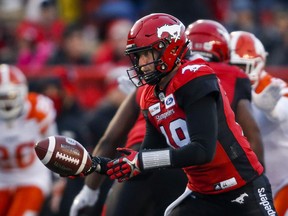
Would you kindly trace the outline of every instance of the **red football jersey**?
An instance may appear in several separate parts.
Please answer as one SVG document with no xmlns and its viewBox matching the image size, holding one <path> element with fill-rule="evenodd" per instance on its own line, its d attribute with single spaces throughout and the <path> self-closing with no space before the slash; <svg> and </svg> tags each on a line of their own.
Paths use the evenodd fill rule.
<svg viewBox="0 0 288 216">
<path fill-rule="evenodd" d="M 192 103 L 209 94 L 215 92 L 219 93 L 217 99 L 218 125 L 218 133 L 215 156 L 212 161 L 207 164 L 187 167 L 183 168 L 189 180 L 188 187 L 194 191 L 207 194 L 214 194 L 232 190 L 240 187 L 258 176 L 263 172 L 263 168 L 255 154 L 251 149 L 247 140 L 243 135 L 241 127 L 235 122 L 235 118 L 225 91 L 222 88 L 217 79 L 213 70 L 202 60 L 197 60 L 185 63 L 180 67 L 175 75 L 170 81 L 166 88 L 164 97 L 161 101 L 155 94 L 155 86 L 147 86 L 142 93 L 141 102 L 141 108 L 145 116 L 158 131 L 163 134 L 166 139 L 167 144 L 173 148 L 180 148 L 190 143 L 191 141 L 189 136 L 185 113 L 179 102 L 186 103 Z M 176 91 L 185 88 L 186 95 L 180 94 Z"/>
<path fill-rule="evenodd" d="M 247 75 L 240 68 L 235 66 L 229 65 L 227 63 L 213 62 L 208 62 L 209 66 L 214 70 L 217 76 L 220 80 L 220 82 L 222 86 L 227 94 L 231 106 L 234 112 L 236 111 L 237 103 L 238 105 L 239 100 L 244 99 L 251 101 L 251 84 L 249 79 Z"/>
</svg>

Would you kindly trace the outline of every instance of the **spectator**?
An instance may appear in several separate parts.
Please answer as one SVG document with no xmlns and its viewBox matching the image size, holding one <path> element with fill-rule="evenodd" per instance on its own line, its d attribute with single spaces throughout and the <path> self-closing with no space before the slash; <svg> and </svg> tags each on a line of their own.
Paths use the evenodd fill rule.
<svg viewBox="0 0 288 216">
<path fill-rule="evenodd" d="M 74 23 L 69 25 L 65 28 L 65 29 L 63 33 L 61 44 L 57 49 L 53 55 L 48 61 L 47 64 L 52 65 L 65 65 L 69 66 L 76 65 L 88 65 L 90 62 L 90 57 L 86 49 L 85 42 L 83 35 L 83 29 L 80 23 Z"/>
<path fill-rule="evenodd" d="M 29 66 L 35 68 L 41 68 L 41 66 L 45 65 L 47 61 L 51 56 L 55 49 L 59 44 L 65 24 L 62 20 L 58 19 L 57 12 L 56 3 L 52 0 L 46 0 L 39 3 L 39 6 L 41 11 L 40 15 L 41 15 L 40 19 L 36 21 L 33 21 L 26 19 L 21 22 L 17 28 L 18 44 L 18 49 L 17 66 Z"/>
<path fill-rule="evenodd" d="M 124 54 L 126 43 L 127 35 L 133 23 L 130 20 L 126 19 L 116 19 L 112 21 L 111 22 L 107 29 L 106 36 L 104 40 L 100 45 L 100 46 L 97 50 L 92 57 L 92 63 L 96 64 L 97 65 L 107 63 L 112 63 L 116 65 L 127 65 L 129 64 L 129 60 Z"/>
</svg>

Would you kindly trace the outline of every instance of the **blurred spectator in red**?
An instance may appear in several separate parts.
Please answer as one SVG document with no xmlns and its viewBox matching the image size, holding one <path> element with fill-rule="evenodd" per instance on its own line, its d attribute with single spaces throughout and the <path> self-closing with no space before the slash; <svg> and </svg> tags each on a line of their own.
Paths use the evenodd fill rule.
<svg viewBox="0 0 288 216">
<path fill-rule="evenodd" d="M 131 28 L 133 23 L 129 19 L 116 19 L 111 22 L 107 31 L 106 36 L 103 42 L 97 50 L 95 54 L 92 58 L 93 63 L 99 66 L 104 71 L 106 71 L 106 78 L 104 82 L 107 87 L 107 93 L 99 104 L 92 113 L 92 117 L 91 119 L 90 126 L 93 136 L 93 143 L 97 143 L 99 139 L 105 131 L 106 127 L 114 115 L 120 104 L 126 95 L 119 91 L 117 82 L 117 78 L 122 75 L 126 74 L 127 69 L 130 64 L 129 59 L 125 54 L 126 42 L 128 33 Z M 98 124 L 99 120 L 102 122 L 101 126 Z"/>
<path fill-rule="evenodd" d="M 22 21 L 17 28 L 18 44 L 19 48 L 17 62 L 17 66 L 29 66 L 39 68 L 46 63 L 47 59 L 51 56 L 55 49 L 59 44 L 65 25 L 63 21 L 58 18 L 56 1 L 52 0 L 44 0 L 39 3 L 40 11 L 40 15 L 39 20 L 35 21 L 27 18 Z"/>
<path fill-rule="evenodd" d="M 83 35 L 83 28 L 80 23 L 74 23 L 67 26 L 66 27 L 63 33 L 62 40 L 60 45 L 55 51 L 53 55 L 47 62 L 47 64 L 52 65 L 57 65 L 61 64 L 68 65 L 86 65 L 90 63 L 90 57 L 86 49 L 85 41 Z"/>
<path fill-rule="evenodd" d="M 92 62 L 97 65 L 105 63 L 111 63 L 119 65 L 129 65 L 129 59 L 125 56 L 124 52 L 126 47 L 127 35 L 133 24 L 130 20 L 120 18 L 122 19 L 116 19 L 112 21 L 109 25 L 107 29 L 106 36 L 105 40 L 101 43 L 99 47 L 96 51 L 92 57 Z"/>
<path fill-rule="evenodd" d="M 97 119 L 100 118 L 104 118 L 101 110 L 105 111 L 105 113 L 109 112 L 111 114 L 107 114 L 104 121 L 108 124 L 111 118 L 112 118 L 118 107 L 124 98 L 124 94 L 118 90 L 117 85 L 117 78 L 122 75 L 125 74 L 127 69 L 130 64 L 130 60 L 125 54 L 126 42 L 128 33 L 131 28 L 133 23 L 129 19 L 123 18 L 118 18 L 111 21 L 107 29 L 106 36 L 103 41 L 99 46 L 92 57 L 92 63 L 101 68 L 101 71 L 106 71 L 106 77 L 104 81 L 107 91 L 107 93 L 101 102 L 96 108 L 94 117 Z M 101 129 L 100 135 L 105 130 L 106 123 L 102 131 Z M 98 140 L 98 134 L 97 137 Z"/>
<path fill-rule="evenodd" d="M 130 19 L 124 18 L 119 18 L 112 20 L 109 24 L 106 32 L 106 36 L 92 57 L 92 63 L 102 68 L 107 73 L 105 83 L 108 89 L 108 91 L 102 102 L 98 111 L 100 110 L 100 114 L 103 106 L 106 111 L 111 109 L 111 117 L 109 114 L 107 119 L 107 125 L 113 116 L 124 97 L 123 93 L 118 90 L 117 85 L 117 78 L 122 75 L 126 73 L 126 69 L 130 66 L 130 62 L 129 57 L 125 56 L 125 52 L 127 37 L 129 31 L 134 23 Z M 96 114 L 96 119 L 98 118 Z"/>
</svg>

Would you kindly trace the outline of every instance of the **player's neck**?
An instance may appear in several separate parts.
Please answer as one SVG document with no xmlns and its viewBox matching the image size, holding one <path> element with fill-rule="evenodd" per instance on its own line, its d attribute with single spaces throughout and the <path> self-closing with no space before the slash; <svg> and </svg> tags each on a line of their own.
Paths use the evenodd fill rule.
<svg viewBox="0 0 288 216">
<path fill-rule="evenodd" d="M 162 91 L 164 90 L 170 81 L 174 76 L 178 70 L 179 66 L 178 65 L 170 72 L 168 72 L 168 75 L 162 78 L 158 85 L 158 89 Z"/>
</svg>

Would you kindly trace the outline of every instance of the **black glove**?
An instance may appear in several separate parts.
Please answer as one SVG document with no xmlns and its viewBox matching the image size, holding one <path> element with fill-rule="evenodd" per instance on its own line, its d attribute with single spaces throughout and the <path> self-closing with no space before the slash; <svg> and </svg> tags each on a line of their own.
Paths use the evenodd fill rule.
<svg viewBox="0 0 288 216">
<path fill-rule="evenodd" d="M 107 164 L 107 163 L 111 161 L 111 159 L 109 158 L 104 157 L 100 157 L 96 156 L 97 157 L 92 157 L 92 167 L 95 167 L 94 171 L 100 174 L 105 174 L 105 176 L 108 169 Z"/>
<path fill-rule="evenodd" d="M 100 157 L 96 156 L 94 158 L 91 154 L 90 156 L 92 160 L 92 164 L 89 170 L 85 172 L 83 172 L 77 175 L 70 175 L 60 174 L 61 177 L 67 177 L 73 179 L 77 177 L 83 177 L 88 175 L 94 172 L 96 172 L 100 174 L 106 174 L 106 173 L 108 169 L 106 164 L 112 160 L 109 158 L 104 157 Z"/>
</svg>

